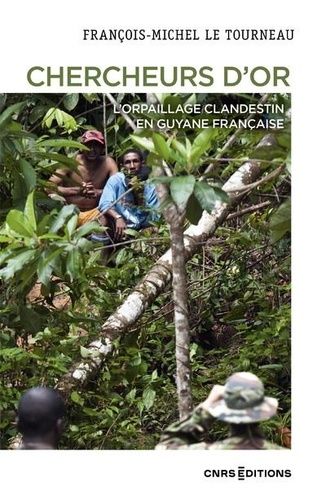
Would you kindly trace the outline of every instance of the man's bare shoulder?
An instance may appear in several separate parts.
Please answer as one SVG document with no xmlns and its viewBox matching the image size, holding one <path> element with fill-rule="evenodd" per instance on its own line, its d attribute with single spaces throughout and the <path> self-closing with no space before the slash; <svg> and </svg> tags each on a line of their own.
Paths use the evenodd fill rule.
<svg viewBox="0 0 326 500">
<path fill-rule="evenodd" d="M 107 172 L 111 175 L 112 175 L 118 172 L 119 171 L 118 168 L 117 164 L 113 158 L 111 156 L 107 155 L 104 162 L 104 167 Z"/>
<path fill-rule="evenodd" d="M 76 162 L 79 164 L 84 165 L 85 161 L 84 160 L 83 154 L 81 153 L 77 153 L 75 157 Z"/>
</svg>

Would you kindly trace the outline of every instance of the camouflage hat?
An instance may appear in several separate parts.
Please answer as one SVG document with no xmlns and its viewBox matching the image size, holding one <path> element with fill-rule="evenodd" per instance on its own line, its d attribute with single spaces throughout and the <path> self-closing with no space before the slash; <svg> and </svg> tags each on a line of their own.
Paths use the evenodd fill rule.
<svg viewBox="0 0 326 500">
<path fill-rule="evenodd" d="M 247 372 L 238 372 L 228 378 L 224 387 L 224 392 L 223 397 L 213 409 L 210 409 L 210 413 L 218 419 L 229 423 L 240 424 L 252 423 L 270 419 L 277 411 L 278 401 L 274 398 L 264 396 L 264 388 L 263 384 L 259 378 L 251 373 Z"/>
</svg>

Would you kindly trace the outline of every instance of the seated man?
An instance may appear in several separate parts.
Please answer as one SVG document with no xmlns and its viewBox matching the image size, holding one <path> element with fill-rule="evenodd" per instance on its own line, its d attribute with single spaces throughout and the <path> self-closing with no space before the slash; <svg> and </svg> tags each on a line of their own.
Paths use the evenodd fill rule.
<svg viewBox="0 0 326 500">
<path fill-rule="evenodd" d="M 84 133 L 81 138 L 81 143 L 87 145 L 90 151 L 84 151 L 77 154 L 76 159 L 78 166 L 76 171 L 72 171 L 67 168 L 57 170 L 49 180 L 57 186 L 56 192 L 65 198 L 67 204 L 75 204 L 80 210 L 78 225 L 81 225 L 91 220 L 95 219 L 99 216 L 98 203 L 103 191 L 103 189 L 109 177 L 118 172 L 117 164 L 110 156 L 104 157 L 104 149 L 105 141 L 102 133 L 96 130 L 89 130 Z"/>
<path fill-rule="evenodd" d="M 158 199 L 154 185 L 149 182 L 142 183 L 148 179 L 149 170 L 144 164 L 142 153 L 138 150 L 134 149 L 130 149 L 124 153 L 121 159 L 122 170 L 127 173 L 119 172 L 113 175 L 108 179 L 99 202 L 99 209 L 102 215 L 106 217 L 108 227 L 112 226 L 112 220 L 114 227 L 114 239 L 119 240 L 123 236 L 125 228 L 141 229 L 149 226 L 152 221 L 157 220 L 157 213 L 153 210 L 158 207 Z M 129 176 L 133 176 L 130 180 Z"/>
<path fill-rule="evenodd" d="M 63 400 L 60 395 L 56 390 L 44 387 L 35 387 L 25 392 L 20 399 L 18 406 L 17 417 L 17 425 L 18 431 L 22 433 L 22 441 L 19 449 L 33 450 L 48 449 L 56 449 L 63 429 L 63 420 L 65 413 L 65 406 Z"/>
</svg>

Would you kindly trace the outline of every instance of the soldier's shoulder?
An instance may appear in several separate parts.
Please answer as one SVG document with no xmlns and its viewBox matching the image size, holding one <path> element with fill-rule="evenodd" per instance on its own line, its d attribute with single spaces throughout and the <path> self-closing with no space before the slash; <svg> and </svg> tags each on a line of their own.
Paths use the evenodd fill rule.
<svg viewBox="0 0 326 500">
<path fill-rule="evenodd" d="M 263 440 L 263 449 L 271 450 L 275 449 L 282 450 L 287 449 L 283 447 L 269 441 L 265 440 Z"/>
<path fill-rule="evenodd" d="M 239 436 L 240 437 L 233 437 L 224 439 L 224 440 L 213 443 L 209 446 L 209 449 L 220 450 L 248 450 L 252 449 L 259 450 L 263 450 L 284 449 L 276 444 L 263 439 L 258 442 L 260 443 L 256 446 L 249 442 L 245 439 Z"/>
<path fill-rule="evenodd" d="M 213 443 L 210 445 L 210 449 L 215 450 L 224 450 L 241 449 L 242 439 L 239 437 L 233 437 L 231 438 L 227 438 L 221 441 L 217 441 Z"/>
<path fill-rule="evenodd" d="M 211 444 L 210 444 L 203 442 L 192 444 L 185 444 L 180 441 L 176 440 L 174 441 L 170 440 L 167 444 L 163 442 L 158 444 L 155 448 L 157 450 L 206 450 L 211 448 Z"/>
</svg>

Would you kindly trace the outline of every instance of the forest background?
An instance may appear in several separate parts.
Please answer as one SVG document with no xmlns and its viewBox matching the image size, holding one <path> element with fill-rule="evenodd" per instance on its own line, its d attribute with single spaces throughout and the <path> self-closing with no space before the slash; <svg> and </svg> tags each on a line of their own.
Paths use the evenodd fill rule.
<svg viewBox="0 0 326 500">
<path fill-rule="evenodd" d="M 117 159 L 126 148 L 153 140 L 153 131 L 134 133 L 127 117 L 113 113 L 111 99 L 100 94 L 2 94 L 0 103 L 1 223 L 1 324 L 1 447 L 6 448 L 15 434 L 14 415 L 19 397 L 26 388 L 41 384 L 54 386 L 75 362 L 88 356 L 88 343 L 98 337 L 104 322 L 116 309 L 170 244 L 170 236 L 163 219 L 155 235 L 133 234 L 135 241 L 116 251 L 113 265 L 103 266 L 99 251 L 85 238 L 93 226 L 76 231 L 74 212 L 49 199 L 45 193 L 49 177 L 61 164 L 75 169 L 74 155 L 81 145 L 76 141 L 85 129 L 94 127 L 105 130 L 109 154 Z M 219 159 L 207 180 L 219 198 L 221 186 L 240 165 L 249 159 L 257 159 L 264 177 L 284 165 L 278 176 L 253 188 L 244 198 L 228 219 L 187 263 L 191 335 L 190 353 L 192 374 L 192 396 L 195 404 L 203 400 L 214 383 L 222 383 L 234 371 L 251 371 L 263 379 L 268 394 L 279 398 L 280 410 L 278 417 L 263 425 L 268 438 L 289 447 L 290 409 L 290 172 L 290 99 L 288 95 L 270 94 L 267 100 L 284 104 L 287 110 L 287 128 L 276 133 L 273 147 L 256 149 L 267 130 L 242 130 Z M 175 382 L 175 335 L 171 290 L 168 286 L 141 317 L 115 345 L 114 352 L 97 377 L 82 388 L 76 387 L 69 394 L 68 405 L 69 417 L 62 447 L 84 449 L 150 449 L 155 446 L 164 427 L 178 418 Z M 199 130 L 181 130 L 161 136 L 172 149 L 171 136 L 186 148 L 197 140 L 202 146 L 190 173 L 198 178 L 235 133 L 231 130 L 215 129 L 211 135 L 203 136 Z M 258 102 L 260 95 L 179 94 L 155 96 L 163 103 L 206 102 Z M 142 102 L 150 97 L 143 94 L 120 94 L 112 96 L 117 102 Z M 225 437 L 226 428 L 217 423 L 210 439 Z M 37 279 L 43 282 L 42 293 L 46 298 L 32 298 Z M 175 157 L 171 164 L 177 176 L 180 158 Z M 156 162 L 149 154 L 148 164 Z"/>
</svg>

